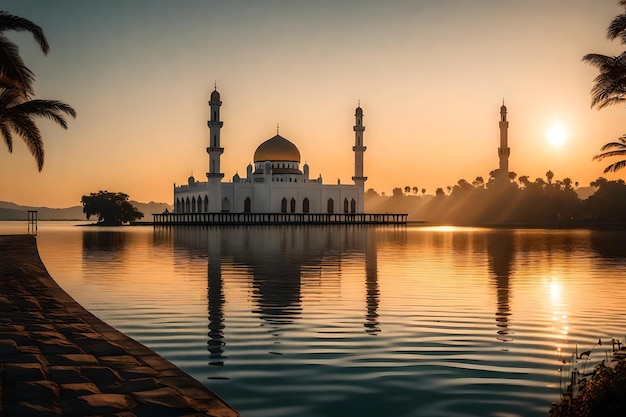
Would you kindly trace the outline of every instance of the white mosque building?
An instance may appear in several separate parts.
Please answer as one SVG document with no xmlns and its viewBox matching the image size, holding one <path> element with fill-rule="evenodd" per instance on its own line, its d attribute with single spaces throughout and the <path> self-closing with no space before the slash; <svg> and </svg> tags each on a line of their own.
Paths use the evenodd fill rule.
<svg viewBox="0 0 626 417">
<path fill-rule="evenodd" d="M 356 108 L 354 129 L 355 139 L 353 148 L 354 154 L 354 169 L 353 184 L 323 184 L 321 176 L 311 179 L 309 175 L 309 167 L 306 163 L 301 167 L 301 155 L 296 145 L 278 134 L 260 144 L 254 153 L 254 163 L 247 166 L 245 178 L 235 174 L 230 182 L 223 182 L 224 176 L 220 168 L 220 158 L 225 149 L 221 145 L 220 133 L 223 123 L 220 119 L 220 108 L 222 104 L 219 92 L 215 88 L 210 97 L 210 118 L 208 122 L 210 142 L 206 150 L 209 160 L 209 172 L 206 173 L 207 181 L 198 181 L 191 175 L 186 185 L 174 186 L 174 213 L 326 213 L 355 214 L 364 213 L 364 188 L 365 182 L 363 158 L 366 148 L 363 144 L 363 111 L 360 106 Z"/>
</svg>

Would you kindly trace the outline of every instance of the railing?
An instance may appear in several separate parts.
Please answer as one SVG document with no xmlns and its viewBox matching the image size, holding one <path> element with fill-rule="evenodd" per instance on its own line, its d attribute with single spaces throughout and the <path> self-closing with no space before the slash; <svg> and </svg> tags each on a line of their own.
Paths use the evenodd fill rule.
<svg viewBox="0 0 626 417">
<path fill-rule="evenodd" d="M 153 221 L 155 225 L 267 225 L 271 224 L 280 225 L 315 224 L 323 225 L 332 224 L 407 224 L 407 214 L 374 213 L 361 213 L 357 214 L 341 213 L 162 213 L 153 215 Z"/>
</svg>

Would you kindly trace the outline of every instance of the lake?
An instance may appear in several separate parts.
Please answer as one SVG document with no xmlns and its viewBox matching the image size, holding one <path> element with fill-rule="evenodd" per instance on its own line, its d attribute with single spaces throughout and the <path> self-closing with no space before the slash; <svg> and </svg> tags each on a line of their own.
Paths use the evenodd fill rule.
<svg viewBox="0 0 626 417">
<path fill-rule="evenodd" d="M 367 227 L 363 226 L 111 228 L 77 227 L 68 222 L 39 222 L 38 245 L 42 259 L 55 280 L 81 304 L 103 320 L 150 347 L 211 388 L 246 417 L 283 416 L 545 416 L 568 379 L 568 363 L 560 370 L 573 352 L 591 349 L 601 339 L 604 345 L 593 349 L 590 361 L 577 364 L 589 370 L 604 357 L 613 337 L 622 339 L 626 331 L 626 233 L 580 230 L 510 230 L 444 227 Z M 26 232 L 26 223 L 0 222 L 0 233 Z"/>
</svg>

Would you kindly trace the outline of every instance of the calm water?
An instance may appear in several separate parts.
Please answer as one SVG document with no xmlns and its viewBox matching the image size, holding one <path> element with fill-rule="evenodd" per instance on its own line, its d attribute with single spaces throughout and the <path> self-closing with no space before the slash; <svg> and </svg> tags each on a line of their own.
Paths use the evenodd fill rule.
<svg viewBox="0 0 626 417">
<path fill-rule="evenodd" d="M 38 241 L 40 253 L 50 273 L 66 291 L 100 318 L 152 348 L 210 387 L 245 416 L 545 416 L 560 390 L 559 360 L 579 348 L 587 351 L 601 338 L 605 343 L 626 333 L 626 234 L 614 232 L 437 228 L 305 227 L 254 227 L 153 229 L 149 227 L 99 229 L 88 227 L 70 227 L 69 223 L 40 222 Z M 15 232 L 15 224 L 0 222 L 0 233 Z M 604 348 L 596 348 L 591 361 L 603 359 Z"/>
</svg>

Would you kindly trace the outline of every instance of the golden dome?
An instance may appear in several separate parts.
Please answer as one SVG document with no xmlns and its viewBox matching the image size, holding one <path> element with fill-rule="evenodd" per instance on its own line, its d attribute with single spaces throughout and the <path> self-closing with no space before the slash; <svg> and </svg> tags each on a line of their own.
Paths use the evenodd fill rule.
<svg viewBox="0 0 626 417">
<path fill-rule="evenodd" d="M 254 162 L 275 161 L 285 161 L 300 162 L 300 153 L 297 147 L 293 143 L 279 135 L 276 135 L 259 145 L 254 154 Z"/>
</svg>

